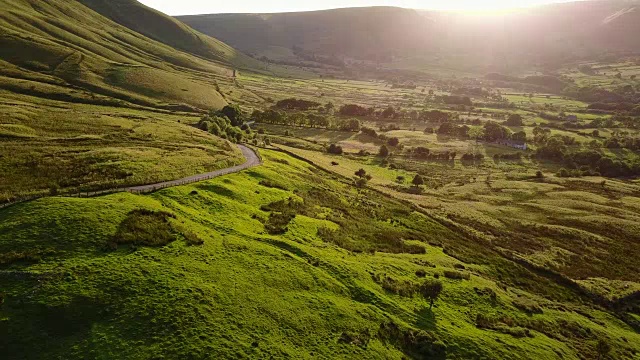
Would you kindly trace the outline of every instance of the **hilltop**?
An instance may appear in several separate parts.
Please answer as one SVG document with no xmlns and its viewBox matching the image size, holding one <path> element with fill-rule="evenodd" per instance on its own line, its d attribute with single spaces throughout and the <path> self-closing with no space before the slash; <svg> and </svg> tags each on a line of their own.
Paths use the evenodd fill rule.
<svg viewBox="0 0 640 360">
<path fill-rule="evenodd" d="M 634 1 L 586 1 L 572 3 L 549 5 L 497 15 L 488 14 L 484 15 L 415 10 L 386 7 L 340 9 L 310 12 L 271 14 L 216 14 L 177 17 L 183 22 L 204 33 L 214 36 L 249 53 L 279 61 L 306 61 L 316 59 L 338 59 L 349 64 L 364 62 L 383 63 L 385 67 L 424 70 L 435 66 L 467 71 L 518 71 L 534 66 L 556 66 L 567 61 L 602 55 L 603 51 L 617 53 L 639 53 L 640 47 L 634 34 L 640 30 L 638 3 Z"/>
</svg>

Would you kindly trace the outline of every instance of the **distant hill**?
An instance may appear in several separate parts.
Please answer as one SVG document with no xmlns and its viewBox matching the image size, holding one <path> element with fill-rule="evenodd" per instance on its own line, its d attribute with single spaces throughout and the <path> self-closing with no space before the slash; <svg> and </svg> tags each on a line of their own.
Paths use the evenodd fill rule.
<svg viewBox="0 0 640 360">
<path fill-rule="evenodd" d="M 210 36 L 201 34 L 174 19 L 131 0 L 0 0 L 0 75 L 0 89 L 43 97 L 101 104 L 111 104 L 120 101 L 141 105 L 173 109 L 206 108 L 220 108 L 227 103 L 217 88 L 217 80 L 230 79 L 233 68 L 252 68 L 260 63 Z"/>
<path fill-rule="evenodd" d="M 640 13 L 637 1 L 612 0 L 608 1 L 586 1 L 543 6 L 500 15 L 473 15 L 457 13 L 412 10 L 388 7 L 338 9 L 325 11 L 277 14 L 230 14 L 183 16 L 177 18 L 196 29 L 217 38 L 248 53 L 274 58 L 304 58 L 311 54 L 318 56 L 330 56 L 363 60 L 385 61 L 404 68 L 409 62 L 419 69 L 421 64 L 438 63 L 446 67 L 477 68 L 486 71 L 506 71 L 532 65 L 556 65 L 566 61 L 601 55 L 606 52 L 640 53 Z"/>
<path fill-rule="evenodd" d="M 81 3 L 119 24 L 155 40 L 180 50 L 212 60 L 234 65 L 234 66 L 248 68 L 257 66 L 255 61 L 220 41 L 207 35 L 201 34 L 173 18 L 133 0 L 77 0 Z"/>
<path fill-rule="evenodd" d="M 214 34 L 219 38 L 246 52 L 261 53 L 273 48 L 299 49 L 317 54 L 346 56 L 371 60 L 384 59 L 394 55 L 405 54 L 415 48 L 423 48 L 429 45 L 429 38 L 423 35 L 431 26 L 427 17 L 414 10 L 389 7 L 370 7 L 295 13 L 269 14 L 232 14 L 189 16 L 177 17 L 182 21 L 205 34 Z"/>
</svg>

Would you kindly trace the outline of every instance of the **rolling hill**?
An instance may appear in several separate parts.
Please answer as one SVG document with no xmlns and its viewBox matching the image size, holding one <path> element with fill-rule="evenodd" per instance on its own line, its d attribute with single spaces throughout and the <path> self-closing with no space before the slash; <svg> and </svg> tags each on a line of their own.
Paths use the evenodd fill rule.
<svg viewBox="0 0 640 360">
<path fill-rule="evenodd" d="M 99 189 L 169 180 L 217 169 L 242 160 L 238 150 L 227 141 L 201 132 L 190 125 L 198 122 L 203 112 L 222 108 L 231 101 L 224 92 L 233 89 L 233 69 L 243 69 L 259 63 L 217 40 L 196 32 L 172 18 L 143 6 L 136 1 L 14 0 L 0 0 L 0 99 L 0 173 L 0 202 L 28 196 L 88 189 Z M 145 29 L 135 27 L 136 19 L 144 19 Z M 182 48 L 173 48 L 176 43 L 182 44 Z"/>
<path fill-rule="evenodd" d="M 0 18 L 0 72 L 2 88 L 37 94 L 44 92 L 74 97 L 68 94 L 71 86 L 100 96 L 145 106 L 185 109 L 191 108 L 220 108 L 227 102 L 216 89 L 216 81 L 230 78 L 233 68 L 248 68 L 259 63 L 217 40 L 197 32 L 167 16 L 131 0 L 107 1 L 87 1 L 58 0 L 45 2 L 29 0 L 9 1 L 3 0 L 0 4 L 3 8 Z M 134 25 L 145 23 L 144 29 Z M 45 83 L 47 90 L 40 89 Z"/>
<path fill-rule="evenodd" d="M 544 6 L 498 15 L 473 15 L 458 13 L 419 11 L 388 7 L 340 9 L 314 12 L 272 14 L 220 14 L 177 17 L 183 22 L 202 32 L 216 37 L 246 52 L 278 60 L 333 56 L 343 59 L 382 61 L 388 66 L 422 69 L 439 65 L 458 69 L 482 71 L 516 71 L 533 65 L 550 67 L 565 62 L 609 52 L 638 53 L 640 48 L 635 34 L 640 30 L 638 1 L 588 1 Z"/>
</svg>

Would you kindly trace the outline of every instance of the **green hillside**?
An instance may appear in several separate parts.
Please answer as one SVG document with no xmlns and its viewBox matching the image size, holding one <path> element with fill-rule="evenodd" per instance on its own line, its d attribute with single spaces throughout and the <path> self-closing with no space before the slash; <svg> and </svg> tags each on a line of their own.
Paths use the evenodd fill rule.
<svg viewBox="0 0 640 360">
<path fill-rule="evenodd" d="M 229 94 L 234 88 L 233 70 L 255 61 L 212 38 L 199 34 L 171 18 L 134 2 L 92 1 L 89 5 L 121 22 L 143 16 L 150 37 L 115 22 L 77 1 L 0 0 L 0 102 L 0 165 L 3 175 L 0 179 L 0 202 L 20 197 L 60 191 L 89 190 L 170 180 L 235 164 L 241 160 L 239 152 L 228 142 L 197 130 L 191 126 L 198 122 L 204 111 L 220 109 L 231 101 Z M 171 47 L 171 41 L 185 43 L 185 51 Z M 242 91 L 237 91 L 236 98 L 242 97 Z"/>
<path fill-rule="evenodd" d="M 568 288 L 505 259 L 453 227 L 417 212 L 403 203 L 358 187 L 276 151 L 262 151 L 265 165 L 246 172 L 193 185 L 164 190 L 148 196 L 120 194 L 93 199 L 49 198 L 0 210 L 0 285 L 3 291 L 0 313 L 0 345 L 8 358 L 33 359 L 154 359 L 286 358 L 489 359 L 597 359 L 598 340 L 611 344 L 613 359 L 632 359 L 639 351 L 640 335 L 612 312 Z M 420 285 L 437 281 L 444 289 L 432 308 L 420 292 Z"/>
<path fill-rule="evenodd" d="M 175 19 L 148 7 L 134 0 L 80 0 L 78 1 L 102 15 L 127 28 L 177 49 L 212 60 L 232 65 L 239 68 L 259 68 L 258 62 L 214 38 L 197 32 Z"/>
<path fill-rule="evenodd" d="M 18 1 L 4 1 L 0 3 L 4 10 L 0 15 L 0 74 L 3 78 L 0 87 L 28 92 L 35 83 L 44 83 L 58 88 L 52 88 L 52 92 L 69 94 L 70 85 L 101 95 L 140 105 L 170 108 L 172 104 L 185 104 L 201 108 L 219 108 L 227 103 L 215 88 L 216 77 L 229 77 L 232 65 L 209 61 L 184 52 L 180 52 L 163 43 L 149 39 L 134 31 L 117 24 L 75 1 L 61 0 L 46 2 L 22 0 Z"/>
</svg>

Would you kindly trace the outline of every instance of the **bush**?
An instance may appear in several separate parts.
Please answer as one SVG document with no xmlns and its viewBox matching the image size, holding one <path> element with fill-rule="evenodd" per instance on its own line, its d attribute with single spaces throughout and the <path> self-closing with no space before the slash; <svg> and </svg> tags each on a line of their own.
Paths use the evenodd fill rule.
<svg viewBox="0 0 640 360">
<path fill-rule="evenodd" d="M 189 231 L 185 231 L 181 233 L 187 244 L 193 246 L 199 245 L 203 245 L 205 241 L 201 239 L 196 233 Z"/>
<path fill-rule="evenodd" d="M 266 232 L 272 235 L 280 235 L 286 233 L 288 230 L 288 224 L 296 217 L 295 213 L 289 212 L 274 212 L 269 215 L 268 221 L 264 224 Z"/>
<path fill-rule="evenodd" d="M 339 155 L 343 154 L 343 150 L 341 146 L 334 144 L 330 144 L 330 145 L 327 150 L 328 153 L 333 154 Z"/>
<path fill-rule="evenodd" d="M 439 296 L 443 288 L 442 284 L 439 280 L 431 279 L 421 284 L 419 289 L 420 293 L 424 298 L 430 302 L 430 308 L 432 308 L 434 302 Z"/>
<path fill-rule="evenodd" d="M 449 270 L 445 270 L 443 275 L 447 278 L 452 279 L 459 280 L 463 279 L 468 280 L 470 279 L 470 274 L 457 271 Z"/>
<path fill-rule="evenodd" d="M 562 168 L 558 171 L 557 176 L 560 177 L 564 177 L 562 178 L 570 177 L 570 174 L 568 170 L 564 168 Z"/>
<path fill-rule="evenodd" d="M 168 220 L 176 215 L 161 211 L 139 210 L 133 210 L 121 223 L 112 239 L 109 243 L 109 248 L 116 248 L 120 244 L 131 244 L 135 246 L 143 245 L 150 246 L 163 246 L 175 240 L 176 238 L 176 233 Z"/>
</svg>

